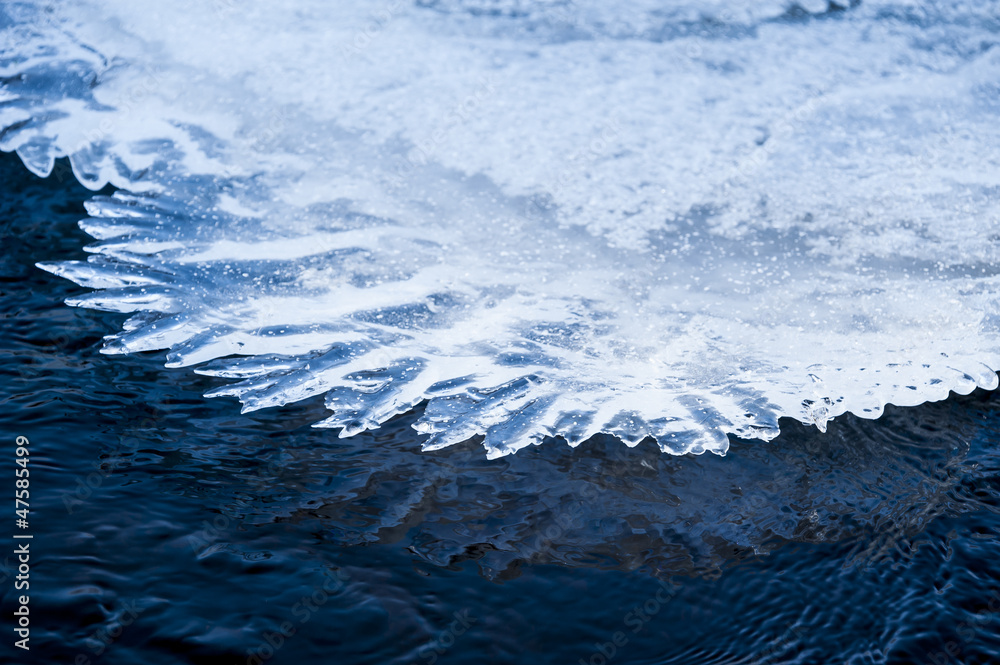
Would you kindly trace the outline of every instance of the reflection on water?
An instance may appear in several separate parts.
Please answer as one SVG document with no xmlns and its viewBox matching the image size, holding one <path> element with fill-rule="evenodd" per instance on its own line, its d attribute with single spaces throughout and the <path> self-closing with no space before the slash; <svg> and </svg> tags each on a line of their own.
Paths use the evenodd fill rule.
<svg viewBox="0 0 1000 665">
<path fill-rule="evenodd" d="M 501 460 L 487 460 L 477 442 L 427 454 L 410 429 L 415 414 L 400 417 L 382 431 L 342 440 L 309 432 L 288 436 L 282 429 L 287 419 L 271 416 L 260 423 L 276 443 L 262 447 L 259 437 L 221 437 L 211 449 L 192 453 L 182 439 L 160 449 L 146 464 L 173 458 L 172 467 L 189 469 L 192 476 L 215 479 L 199 495 L 218 487 L 227 519 L 245 523 L 310 522 L 340 544 L 394 543 L 407 548 L 428 565 L 448 566 L 473 558 L 487 577 L 510 578 L 525 564 L 640 568 L 663 575 L 715 574 L 730 564 L 766 553 L 788 542 L 849 544 L 854 550 L 850 560 L 863 564 L 903 555 L 934 517 L 978 509 L 982 499 L 973 491 L 985 472 L 982 459 L 968 460 L 969 442 L 978 430 L 976 403 L 994 404 L 986 394 L 913 409 L 892 409 L 878 422 L 843 417 L 825 433 L 791 423 L 780 439 L 772 443 L 735 442 L 729 456 L 666 456 L 650 442 L 630 451 L 611 439 L 596 439 L 575 450 L 565 446 L 540 446 Z"/>
</svg>

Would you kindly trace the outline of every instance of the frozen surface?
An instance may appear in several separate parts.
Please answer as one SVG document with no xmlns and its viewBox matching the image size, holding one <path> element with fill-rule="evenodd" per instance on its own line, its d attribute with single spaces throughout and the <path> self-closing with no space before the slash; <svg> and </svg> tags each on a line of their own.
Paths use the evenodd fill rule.
<svg viewBox="0 0 1000 665">
<path fill-rule="evenodd" d="M 168 363 L 232 380 L 213 394 L 237 396 L 249 411 L 324 394 L 332 415 L 317 425 L 356 434 L 429 399 L 417 426 L 434 449 L 480 435 L 493 457 L 558 434 L 574 445 L 601 431 L 633 445 L 650 435 L 669 453 L 726 451 L 728 434 L 770 440 L 783 415 L 820 426 L 843 412 L 878 418 L 885 404 L 911 405 L 997 385 L 1000 339 L 997 265 L 1000 252 L 1000 2 L 760 2 L 434 1 L 239 3 L 219 0 L 158 6 L 112 1 L 56 6 L 17 1 L 0 6 L 0 149 L 15 150 L 34 173 L 50 174 L 57 157 L 69 156 L 75 176 L 95 190 L 110 182 L 122 191 L 91 200 L 83 228 L 97 239 L 90 261 L 42 266 L 94 290 L 70 303 L 132 314 L 105 353 L 168 350 Z"/>
</svg>

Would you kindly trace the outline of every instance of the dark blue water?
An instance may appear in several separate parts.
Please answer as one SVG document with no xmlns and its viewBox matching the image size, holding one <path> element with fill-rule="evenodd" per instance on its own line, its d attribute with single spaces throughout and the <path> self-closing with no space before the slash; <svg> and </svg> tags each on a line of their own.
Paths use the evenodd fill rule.
<svg viewBox="0 0 1000 665">
<path fill-rule="evenodd" d="M 36 261 L 84 258 L 89 239 L 75 226 L 88 193 L 62 168 L 45 181 L 29 175 L 13 156 L 0 156 L 0 431 L 7 454 L 0 457 L 9 513 L 0 516 L 1 661 L 15 663 L 344 663 L 1000 663 L 1000 398 L 983 392 L 913 409 L 891 409 L 877 422 L 842 417 L 825 435 L 788 421 L 774 443 L 734 441 L 728 457 L 669 457 L 644 444 L 631 451 L 611 440 L 593 440 L 575 451 L 556 441 L 490 462 L 476 441 L 433 453 L 421 453 L 410 413 L 376 432 L 347 439 L 308 426 L 324 416 L 321 400 L 242 416 L 235 402 L 201 397 L 220 382 L 183 370 L 164 370 L 161 354 L 110 358 L 99 354 L 101 336 L 119 330 L 122 316 L 66 307 L 62 301 L 82 290 L 33 267 Z M 16 436 L 30 439 L 31 514 L 29 530 L 16 529 L 13 503 Z M 31 533 L 30 590 L 17 592 L 13 533 Z M 30 652 L 15 648 L 14 613 L 20 593 L 30 593 Z"/>
</svg>

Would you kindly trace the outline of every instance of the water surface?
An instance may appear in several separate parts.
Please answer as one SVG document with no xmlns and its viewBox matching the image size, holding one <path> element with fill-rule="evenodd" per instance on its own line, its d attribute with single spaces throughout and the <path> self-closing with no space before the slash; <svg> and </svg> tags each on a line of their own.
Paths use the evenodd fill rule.
<svg viewBox="0 0 1000 665">
<path fill-rule="evenodd" d="M 63 305 L 83 290 L 33 267 L 36 261 L 80 259 L 87 238 L 76 225 L 87 193 L 63 169 L 44 181 L 26 172 L 13 155 L 0 158 L 0 359 L 0 430 L 12 448 L 15 435 L 28 436 L 32 447 L 32 648 L 28 654 L 12 648 L 12 555 L 0 556 L 5 629 L 0 660 L 22 663 L 514 663 L 834 663 L 994 663 L 1000 660 L 1000 401 L 987 391 L 909 409 L 889 408 L 880 420 L 837 419 L 825 434 L 789 421 L 772 443 L 732 440 L 728 456 L 665 456 L 650 440 L 631 450 L 601 437 L 579 446 L 543 445 L 488 461 L 478 441 L 422 453 L 411 412 L 349 440 L 309 426 L 325 411 L 319 399 L 242 416 L 228 399 L 203 399 L 221 380 L 163 367 L 162 353 L 109 358 L 98 354 L 101 337 L 118 331 L 122 317 Z"/>
</svg>

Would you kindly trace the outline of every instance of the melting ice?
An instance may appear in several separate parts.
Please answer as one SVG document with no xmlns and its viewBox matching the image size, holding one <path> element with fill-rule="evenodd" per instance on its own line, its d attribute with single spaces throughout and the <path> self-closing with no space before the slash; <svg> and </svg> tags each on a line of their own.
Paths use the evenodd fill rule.
<svg viewBox="0 0 1000 665">
<path fill-rule="evenodd" d="M 97 240 L 89 260 L 41 266 L 93 289 L 70 304 L 132 314 L 103 350 L 113 354 L 167 349 L 168 364 L 231 380 L 210 394 L 236 396 L 249 411 L 324 394 L 332 416 L 316 424 L 351 436 L 427 401 L 417 426 L 429 449 L 483 435 L 489 456 L 503 455 L 556 434 L 574 446 L 598 432 L 614 434 L 630 445 L 652 436 L 667 453 L 726 452 L 729 435 L 770 440 L 783 416 L 820 426 L 845 411 L 875 419 L 886 404 L 911 405 L 998 384 L 1000 325 L 997 266 L 1000 253 L 1000 5 L 991 1 L 633 2 L 625 5 L 594 0 L 386 0 L 379 2 L 177 2 L 157 7 L 109 0 L 58 5 L 19 1 L 0 6 L 0 145 L 43 177 L 66 155 L 78 180 L 95 190 L 110 182 L 119 192 L 90 200 L 83 228 Z"/>
</svg>

